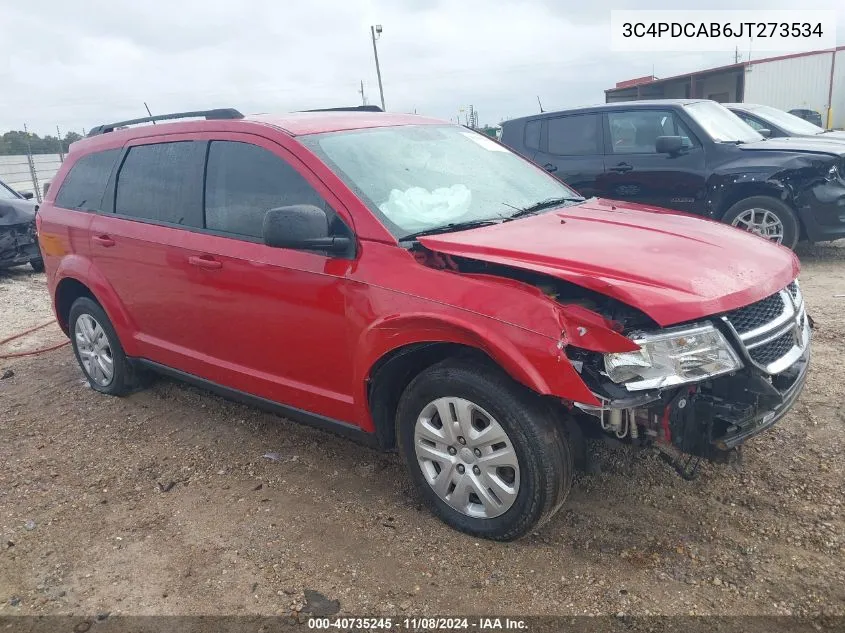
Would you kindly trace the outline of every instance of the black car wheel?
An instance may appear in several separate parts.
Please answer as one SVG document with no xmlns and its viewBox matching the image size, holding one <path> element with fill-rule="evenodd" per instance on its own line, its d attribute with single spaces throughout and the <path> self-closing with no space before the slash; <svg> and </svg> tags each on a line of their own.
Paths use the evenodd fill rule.
<svg viewBox="0 0 845 633">
<path fill-rule="evenodd" d="M 752 196 L 736 203 L 728 210 L 723 218 L 723 222 L 755 234 L 792 249 L 796 246 L 800 232 L 797 218 L 793 210 L 785 203 L 778 199 L 767 196 Z"/>
<path fill-rule="evenodd" d="M 479 362 L 447 360 L 424 371 L 413 380 L 402 395 L 397 412 L 397 435 L 400 451 L 416 486 L 432 511 L 453 528 L 476 536 L 505 541 L 521 537 L 551 517 L 564 502 L 572 483 L 573 465 L 570 449 L 562 424 L 540 398 L 496 368 Z"/>
</svg>

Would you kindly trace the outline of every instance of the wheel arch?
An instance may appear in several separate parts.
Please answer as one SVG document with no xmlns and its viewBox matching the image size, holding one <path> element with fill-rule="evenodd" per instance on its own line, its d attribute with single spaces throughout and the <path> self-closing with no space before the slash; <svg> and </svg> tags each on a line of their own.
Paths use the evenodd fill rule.
<svg viewBox="0 0 845 633">
<path fill-rule="evenodd" d="M 749 176 L 736 175 L 730 176 L 733 180 L 731 186 L 726 186 L 727 190 L 718 201 L 716 208 L 716 219 L 722 220 L 730 208 L 742 200 L 756 196 L 770 197 L 790 206 L 798 218 L 791 188 L 779 182 L 770 180 L 755 180 Z"/>
<path fill-rule="evenodd" d="M 73 277 L 65 277 L 58 282 L 54 295 L 54 303 L 57 320 L 63 332 L 69 336 L 69 316 L 71 307 L 76 300 L 81 297 L 88 297 L 102 307 L 102 305 L 91 290 L 84 283 Z"/>
<path fill-rule="evenodd" d="M 66 335 L 69 331 L 68 317 L 73 301 L 82 296 L 87 296 L 97 303 L 105 312 L 116 332 L 127 356 L 136 356 L 132 334 L 135 329 L 127 312 L 108 281 L 90 265 L 83 268 L 75 267 L 66 267 L 57 271 L 55 289 L 53 293 L 54 309 L 58 323 Z"/>
<path fill-rule="evenodd" d="M 536 394 L 570 398 L 583 402 L 592 402 L 595 398 L 577 375 L 554 339 L 517 329 L 515 334 L 520 340 L 513 341 L 491 330 L 480 331 L 468 324 L 449 323 L 442 315 L 438 317 L 419 315 L 400 319 L 396 317 L 367 331 L 357 357 L 356 377 L 362 388 L 359 401 L 366 405 L 361 415 L 364 430 L 374 432 L 383 449 L 395 446 L 395 414 L 400 396 L 411 380 L 423 370 L 446 358 L 459 357 L 472 358 L 495 367 Z"/>
</svg>

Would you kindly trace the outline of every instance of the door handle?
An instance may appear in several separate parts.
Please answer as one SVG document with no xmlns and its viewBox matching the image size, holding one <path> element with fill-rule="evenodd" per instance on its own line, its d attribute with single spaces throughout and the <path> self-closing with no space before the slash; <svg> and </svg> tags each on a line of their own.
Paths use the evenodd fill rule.
<svg viewBox="0 0 845 633">
<path fill-rule="evenodd" d="M 212 270 L 222 268 L 222 262 L 216 260 L 212 257 L 208 255 L 203 255 L 201 256 L 189 256 L 187 261 L 191 264 L 200 268 Z"/>
<path fill-rule="evenodd" d="M 94 242 L 104 247 L 113 247 L 117 243 L 107 235 L 97 235 L 92 238 Z"/>
<path fill-rule="evenodd" d="M 552 173 L 557 171 L 558 167 L 555 165 L 551 163 L 546 163 L 543 167 L 547 172 Z"/>
<path fill-rule="evenodd" d="M 616 172 L 621 173 L 628 172 L 633 170 L 633 166 L 624 162 L 610 168 L 610 170 Z"/>
</svg>

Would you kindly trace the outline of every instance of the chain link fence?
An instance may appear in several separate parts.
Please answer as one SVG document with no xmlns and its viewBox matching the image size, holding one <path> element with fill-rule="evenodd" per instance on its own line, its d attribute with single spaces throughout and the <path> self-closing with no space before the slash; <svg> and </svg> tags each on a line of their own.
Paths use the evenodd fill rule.
<svg viewBox="0 0 845 633">
<path fill-rule="evenodd" d="M 60 167 L 64 159 L 64 154 L 25 154 L 21 155 L 0 155 L 0 180 L 13 189 L 21 193 L 31 193 L 38 202 L 42 201 L 44 190 L 44 184 L 51 181 Z"/>
</svg>

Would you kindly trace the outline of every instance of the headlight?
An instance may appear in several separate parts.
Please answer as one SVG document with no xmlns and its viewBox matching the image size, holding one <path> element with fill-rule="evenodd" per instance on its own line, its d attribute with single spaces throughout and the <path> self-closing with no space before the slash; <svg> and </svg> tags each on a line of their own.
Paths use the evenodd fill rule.
<svg viewBox="0 0 845 633">
<path fill-rule="evenodd" d="M 640 346 L 640 350 L 632 352 L 605 354 L 605 370 L 612 382 L 621 383 L 629 390 L 640 390 L 672 386 L 701 380 L 733 371 L 742 367 L 741 361 L 720 331 L 711 324 L 703 324 L 695 326 L 663 330 L 659 332 L 632 336 L 632 340 Z"/>
</svg>

